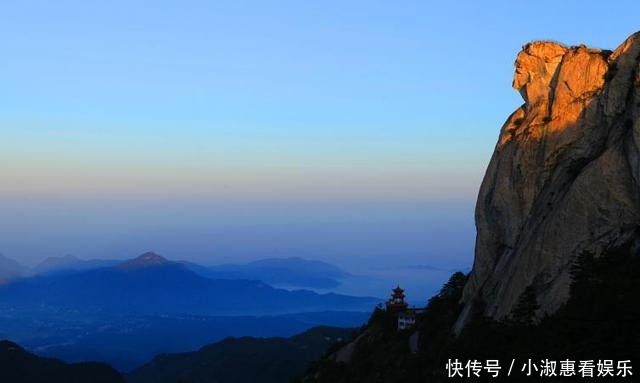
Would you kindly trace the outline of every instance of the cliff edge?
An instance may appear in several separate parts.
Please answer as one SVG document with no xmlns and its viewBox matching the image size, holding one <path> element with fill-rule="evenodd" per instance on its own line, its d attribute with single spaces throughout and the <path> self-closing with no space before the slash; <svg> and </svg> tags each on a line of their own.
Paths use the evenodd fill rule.
<svg viewBox="0 0 640 383">
<path fill-rule="evenodd" d="M 607 249 L 636 239 L 640 218 L 640 32 L 632 35 L 614 51 L 591 49 L 584 46 L 569 47 L 553 42 L 540 41 L 526 44 L 516 58 L 513 87 L 521 93 L 525 103 L 511 114 L 503 126 L 479 193 L 476 208 L 477 234 L 474 265 L 462 297 L 465 306 L 454 328 L 458 332 L 464 327 L 474 307 L 482 307 L 485 315 L 497 319 L 507 317 L 527 287 L 533 286 L 540 308 L 537 316 L 553 313 L 568 299 L 570 282 L 570 267 L 578 255 L 588 251 L 597 256 Z"/>
</svg>

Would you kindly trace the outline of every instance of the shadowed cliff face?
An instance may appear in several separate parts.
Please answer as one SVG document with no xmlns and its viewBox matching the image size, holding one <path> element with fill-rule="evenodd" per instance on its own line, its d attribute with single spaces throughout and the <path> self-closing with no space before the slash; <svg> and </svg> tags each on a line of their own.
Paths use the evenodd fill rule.
<svg viewBox="0 0 640 383">
<path fill-rule="evenodd" d="M 614 52 L 578 47 L 567 47 L 551 42 L 536 42 L 525 45 L 517 57 L 513 87 L 522 93 L 525 103 L 510 116 L 504 125 L 481 187 L 476 208 L 477 239 L 474 266 L 463 295 L 465 308 L 456 325 L 456 332 L 463 327 L 474 304 L 481 301 L 485 304 L 485 314 L 499 320 L 508 315 L 527 286 L 533 285 L 541 308 L 539 315 L 553 312 L 569 297 L 569 268 L 576 256 L 584 251 L 600 254 L 604 249 L 637 237 L 637 229 L 640 224 L 640 32 L 631 36 Z"/>
</svg>

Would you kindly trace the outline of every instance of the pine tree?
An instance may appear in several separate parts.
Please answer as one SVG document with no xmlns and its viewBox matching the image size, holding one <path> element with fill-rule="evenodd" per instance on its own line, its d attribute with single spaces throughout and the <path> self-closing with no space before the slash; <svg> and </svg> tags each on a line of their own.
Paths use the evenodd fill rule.
<svg viewBox="0 0 640 383">
<path fill-rule="evenodd" d="M 531 284 L 524 291 L 521 295 L 518 304 L 512 309 L 511 316 L 512 321 L 518 324 L 528 326 L 533 325 L 536 313 L 540 306 L 538 304 L 535 290 Z"/>
<path fill-rule="evenodd" d="M 467 277 L 464 273 L 460 272 L 455 272 L 445 284 L 442 288 L 439 294 L 440 297 L 445 298 L 455 297 L 461 294 L 467 281 Z"/>
</svg>

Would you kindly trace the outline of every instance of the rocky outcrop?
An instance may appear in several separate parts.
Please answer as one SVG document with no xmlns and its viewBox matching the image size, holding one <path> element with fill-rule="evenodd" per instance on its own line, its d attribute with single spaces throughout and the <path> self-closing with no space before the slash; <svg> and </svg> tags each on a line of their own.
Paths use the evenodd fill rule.
<svg viewBox="0 0 640 383">
<path fill-rule="evenodd" d="M 525 289 L 533 285 L 540 305 L 539 315 L 555 312 L 569 296 L 569 270 L 577 255 L 587 251 L 597 255 L 607 248 L 637 238 L 640 214 L 640 32 L 631 36 L 613 52 L 584 47 L 567 47 L 554 42 L 535 42 L 525 45 L 516 60 L 513 85 L 521 94 L 525 103 L 508 118 L 502 129 L 479 193 L 476 209 L 477 235 L 474 266 L 463 294 L 464 310 L 454 327 L 457 332 L 463 327 L 471 312 L 481 301 L 485 315 L 498 319 L 508 315 Z"/>
</svg>

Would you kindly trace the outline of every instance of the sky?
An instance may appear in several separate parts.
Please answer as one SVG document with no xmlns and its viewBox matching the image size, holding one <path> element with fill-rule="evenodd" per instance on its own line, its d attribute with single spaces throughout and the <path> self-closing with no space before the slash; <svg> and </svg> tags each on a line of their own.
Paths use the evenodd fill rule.
<svg viewBox="0 0 640 383">
<path fill-rule="evenodd" d="M 416 265 L 459 268 L 471 266 L 475 233 L 473 214 L 476 195 L 503 121 L 523 100 L 511 87 L 514 59 L 524 43 L 540 39 L 612 49 L 639 28 L 640 1 L 621 1 L 604 7 L 601 2 L 569 1 L 454 1 L 151 1 L 113 0 L 108 2 L 3 0 L 0 7 L 0 252 L 30 265 L 50 256 L 70 254 L 85 258 L 128 258 L 150 249 L 176 259 L 189 259 L 207 264 L 244 261 L 273 256 L 299 256 L 333 262 L 351 269 Z"/>
</svg>

